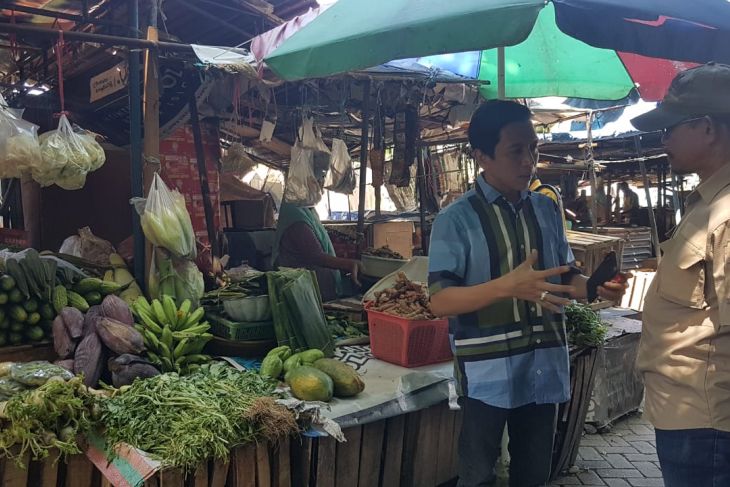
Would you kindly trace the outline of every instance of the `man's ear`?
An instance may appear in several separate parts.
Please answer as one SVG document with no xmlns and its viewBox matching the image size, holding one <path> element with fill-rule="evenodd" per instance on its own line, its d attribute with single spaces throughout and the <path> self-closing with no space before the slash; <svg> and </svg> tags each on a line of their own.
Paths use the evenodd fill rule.
<svg viewBox="0 0 730 487">
<path fill-rule="evenodd" d="M 493 159 L 479 149 L 474 149 L 473 154 L 475 160 L 480 167 L 483 168 Z"/>
</svg>

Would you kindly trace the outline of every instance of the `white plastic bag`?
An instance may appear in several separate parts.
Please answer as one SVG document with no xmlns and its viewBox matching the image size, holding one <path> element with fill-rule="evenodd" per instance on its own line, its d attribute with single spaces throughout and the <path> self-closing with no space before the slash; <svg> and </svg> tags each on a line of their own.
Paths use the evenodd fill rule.
<svg viewBox="0 0 730 487">
<path fill-rule="evenodd" d="M 176 256 L 194 258 L 196 254 L 196 242 L 190 216 L 187 210 L 184 197 L 176 190 L 171 191 L 159 175 L 155 174 L 154 179 L 144 205 L 144 210 L 141 216 L 141 223 L 145 236 L 153 245 L 164 248 Z"/>
<path fill-rule="evenodd" d="M 55 184 L 67 190 L 81 189 L 85 183 L 87 174 L 99 168 L 105 161 L 104 151 L 92 136 L 84 133 L 75 133 L 65 114 L 61 114 L 57 129 L 43 134 L 40 138 L 41 158 L 40 162 L 31 168 L 32 178 L 43 187 Z"/>
<path fill-rule="evenodd" d="M 347 194 L 353 194 L 356 184 L 355 173 L 346 143 L 340 139 L 332 139 L 332 153 L 330 170 L 325 181 L 325 188 L 338 193 Z"/>
<path fill-rule="evenodd" d="M 322 194 L 322 186 L 315 176 L 313 167 L 314 161 L 314 150 L 303 147 L 300 142 L 296 142 L 291 151 L 291 160 L 286 181 L 286 187 L 284 195 L 284 201 L 300 206 L 314 206 L 320 201 Z"/>
<path fill-rule="evenodd" d="M 316 177 L 318 177 L 320 173 L 323 174 L 328 171 L 330 166 L 331 152 L 323 140 L 319 129 L 314 127 L 314 122 L 312 118 L 307 117 L 303 119 L 300 134 L 302 147 L 313 150 L 313 169 Z"/>
<path fill-rule="evenodd" d="M 41 152 L 37 134 L 38 126 L 21 119 L 22 111 L 8 108 L 4 99 L 0 95 L 0 178 L 19 178 L 21 174 L 28 171 L 41 160 Z"/>
</svg>

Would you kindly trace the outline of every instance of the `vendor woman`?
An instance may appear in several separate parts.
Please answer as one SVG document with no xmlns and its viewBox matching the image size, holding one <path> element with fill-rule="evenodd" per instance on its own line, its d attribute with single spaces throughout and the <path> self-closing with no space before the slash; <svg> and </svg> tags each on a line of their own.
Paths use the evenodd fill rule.
<svg viewBox="0 0 730 487">
<path fill-rule="evenodd" d="M 342 281 L 343 274 L 349 274 L 350 279 L 356 288 L 360 287 L 359 277 L 360 261 L 337 257 L 332 243 L 327 232 L 313 207 L 300 207 L 291 203 L 283 202 L 280 209 L 273 250 L 273 261 L 275 267 L 307 268 L 315 271 L 316 273 L 323 301 L 330 301 L 349 294 L 349 283 Z"/>
</svg>

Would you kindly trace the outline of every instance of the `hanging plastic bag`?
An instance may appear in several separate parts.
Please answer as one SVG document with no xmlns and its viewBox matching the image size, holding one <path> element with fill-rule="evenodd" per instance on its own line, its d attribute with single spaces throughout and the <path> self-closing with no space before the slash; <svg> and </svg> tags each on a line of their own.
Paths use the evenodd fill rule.
<svg viewBox="0 0 730 487">
<path fill-rule="evenodd" d="M 300 132 L 302 147 L 313 150 L 313 168 L 316 178 L 320 174 L 324 174 L 328 171 L 330 166 L 331 152 L 325 143 L 318 128 L 314 128 L 314 123 L 313 118 L 305 117 L 302 122 L 302 126 Z"/>
<path fill-rule="evenodd" d="M 347 194 L 353 194 L 356 184 L 355 173 L 346 143 L 340 139 L 332 139 L 332 153 L 330 170 L 325 181 L 325 188 L 338 193 Z"/>
<path fill-rule="evenodd" d="M 192 258 L 196 257 L 196 241 L 190 216 L 187 210 L 184 197 L 176 190 L 170 190 L 159 175 L 156 173 L 144 205 L 144 210 L 141 214 L 141 224 L 146 238 L 154 245 L 166 249 L 176 256 Z"/>
<path fill-rule="evenodd" d="M 244 146 L 239 142 L 233 142 L 226 151 L 226 153 L 221 159 L 221 173 L 232 173 L 242 177 L 254 169 L 257 164 L 246 151 Z"/>
<path fill-rule="evenodd" d="M 42 134 L 40 138 L 41 158 L 40 162 L 31 168 L 32 178 L 43 187 L 55 184 L 67 190 L 74 190 L 81 189 L 85 183 L 87 174 L 99 168 L 105 161 L 104 151 L 92 136 L 82 133 L 76 133 L 64 113 L 59 118 L 58 129 Z"/>
<path fill-rule="evenodd" d="M 41 151 L 37 133 L 39 127 L 22 119 L 22 111 L 8 108 L 4 99 L 0 95 L 0 178 L 19 178 L 23 173 L 28 171 L 41 160 Z"/>
<path fill-rule="evenodd" d="M 284 195 L 284 200 L 298 206 L 314 206 L 319 202 L 322 196 L 322 185 L 315 175 L 313 166 L 314 164 L 314 150 L 302 147 L 298 141 L 292 148 L 291 155 L 291 160 L 286 181 L 286 187 Z"/>
</svg>

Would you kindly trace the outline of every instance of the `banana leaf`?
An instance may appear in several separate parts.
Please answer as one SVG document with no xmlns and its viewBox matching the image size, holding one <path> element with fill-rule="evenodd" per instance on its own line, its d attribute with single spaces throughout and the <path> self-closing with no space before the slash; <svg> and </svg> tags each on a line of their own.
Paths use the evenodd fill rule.
<svg viewBox="0 0 730 487">
<path fill-rule="evenodd" d="M 319 288 L 314 272 L 306 270 L 296 270 L 287 269 L 279 271 L 268 273 L 269 294 L 274 322 L 274 327 L 279 345 L 288 345 L 296 351 L 312 348 L 321 349 L 328 358 L 334 354 L 334 341 L 330 333 L 322 306 Z"/>
</svg>

